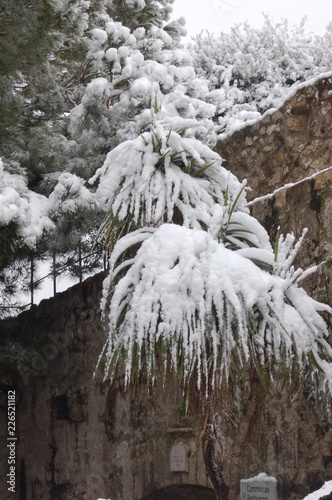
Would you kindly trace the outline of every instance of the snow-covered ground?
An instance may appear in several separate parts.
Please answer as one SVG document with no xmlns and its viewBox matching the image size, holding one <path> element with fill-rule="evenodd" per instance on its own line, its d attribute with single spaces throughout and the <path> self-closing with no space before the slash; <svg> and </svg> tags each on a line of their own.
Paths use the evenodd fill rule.
<svg viewBox="0 0 332 500">
<path fill-rule="evenodd" d="M 323 498 L 329 494 L 331 494 L 332 492 L 332 479 L 331 481 L 324 482 L 326 483 L 320 489 L 306 496 L 303 500 L 318 500 L 323 497 Z"/>
</svg>

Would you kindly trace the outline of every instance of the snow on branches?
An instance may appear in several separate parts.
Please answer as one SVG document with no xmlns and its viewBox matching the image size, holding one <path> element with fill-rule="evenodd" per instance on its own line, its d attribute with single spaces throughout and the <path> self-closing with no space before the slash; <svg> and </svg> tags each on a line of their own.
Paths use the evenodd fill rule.
<svg viewBox="0 0 332 500">
<path fill-rule="evenodd" d="M 235 25 L 229 33 L 198 35 L 192 47 L 192 54 L 196 73 L 209 81 L 210 94 L 206 100 L 217 105 L 216 121 L 217 132 L 222 138 L 247 124 L 255 123 L 265 111 L 278 108 L 300 84 L 320 75 L 331 71 L 331 23 L 323 37 L 306 32 L 304 20 L 299 26 L 290 26 L 286 19 L 275 24 L 265 15 L 265 21 L 261 29 L 254 29 L 247 23 Z"/>
<path fill-rule="evenodd" d="M 110 273 L 104 284 L 102 307 L 108 319 L 109 337 L 105 350 L 107 359 L 105 376 L 113 376 L 119 364 L 124 363 L 126 382 L 131 382 L 143 367 L 152 381 L 158 372 L 163 375 L 169 370 L 176 372 L 185 386 L 191 376 L 196 375 L 198 387 L 219 383 L 233 371 L 235 365 L 240 373 L 253 365 L 264 383 L 279 376 L 282 370 L 288 370 L 299 382 L 312 375 L 320 379 L 320 390 L 332 389 L 326 376 L 331 370 L 332 351 L 325 339 L 327 329 L 319 311 L 331 311 L 329 307 L 315 302 L 296 284 L 302 272 L 295 272 L 292 265 L 298 246 L 291 235 L 279 239 L 279 247 L 273 250 L 265 229 L 249 214 L 246 203 L 245 186 L 224 168 L 218 155 L 196 139 L 187 139 L 174 132 L 164 129 L 155 115 L 151 129 L 136 140 L 126 142 L 114 149 L 96 175 L 101 179 L 96 194 L 100 204 L 108 207 L 110 211 L 100 233 L 107 249 L 111 250 Z"/>
<path fill-rule="evenodd" d="M 318 376 L 328 365 L 319 352 L 332 353 L 324 337 L 327 332 L 324 322 L 317 311 L 330 309 L 314 301 L 292 281 L 269 273 L 259 267 L 249 259 L 227 248 L 204 231 L 171 224 L 164 224 L 155 230 L 143 236 L 138 230 L 134 238 L 130 233 L 120 241 L 122 249 L 126 248 L 126 239 L 132 244 L 144 240 L 136 255 L 131 261 L 125 275 L 118 281 L 114 279 L 118 272 L 118 267 L 124 268 L 121 259 L 112 259 L 111 276 L 106 283 L 105 298 L 111 285 L 111 300 L 109 306 L 109 339 L 107 351 L 107 370 L 124 360 L 127 384 L 133 377 L 133 371 L 145 367 L 149 378 L 153 378 L 158 370 L 165 374 L 169 362 L 171 370 L 182 373 L 184 384 L 196 370 L 198 388 L 202 382 L 220 383 L 224 374 L 227 378 L 234 362 L 242 371 L 254 356 L 266 371 L 282 364 L 284 370 L 292 367 L 295 352 L 303 375 L 310 365 Z M 114 251 L 118 258 L 117 246 Z"/>
<path fill-rule="evenodd" d="M 111 211 L 111 217 L 115 217 L 121 222 L 130 219 L 138 228 L 146 225 L 157 226 L 165 222 L 176 222 L 189 227 L 198 228 L 209 225 L 210 211 L 217 203 L 224 205 L 226 189 L 230 201 L 238 195 L 241 185 L 232 174 L 222 167 L 220 156 L 195 138 L 182 138 L 177 132 L 165 130 L 160 122 L 155 120 L 150 132 L 146 132 L 134 140 L 125 142 L 110 152 L 103 166 L 89 182 L 93 182 L 100 177 L 100 181 L 96 194 L 99 204 L 108 207 Z M 244 196 L 242 192 L 237 203 L 244 209 Z"/>
<path fill-rule="evenodd" d="M 54 226 L 48 214 L 50 204 L 45 196 L 29 190 L 26 177 L 20 173 L 11 173 L 6 170 L 0 158 L 0 204 L 1 208 L 0 217 L 0 226 L 7 226 L 12 223 L 16 226 L 18 235 L 22 240 L 24 245 L 32 249 L 35 248 L 36 244 L 45 232 L 52 230 Z"/>
</svg>

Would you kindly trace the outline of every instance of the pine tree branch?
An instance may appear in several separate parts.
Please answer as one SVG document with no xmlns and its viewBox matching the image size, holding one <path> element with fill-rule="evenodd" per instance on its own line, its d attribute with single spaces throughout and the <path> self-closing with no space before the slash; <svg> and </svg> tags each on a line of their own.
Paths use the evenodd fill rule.
<svg viewBox="0 0 332 500">
<path fill-rule="evenodd" d="M 35 0 L 31 0 L 28 4 L 24 6 L 24 9 L 26 9 L 30 8 L 33 3 L 35 3 Z"/>
</svg>

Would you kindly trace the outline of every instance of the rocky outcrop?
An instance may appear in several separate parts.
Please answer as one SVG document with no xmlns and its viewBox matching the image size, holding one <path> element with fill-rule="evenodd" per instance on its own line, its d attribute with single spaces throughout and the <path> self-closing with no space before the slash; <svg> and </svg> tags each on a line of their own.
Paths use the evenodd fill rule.
<svg viewBox="0 0 332 500">
<path fill-rule="evenodd" d="M 298 266 L 306 268 L 312 265 L 318 265 L 332 256 L 332 170 L 327 170 L 332 164 L 332 78 L 323 78 L 311 86 L 305 86 L 273 114 L 268 114 L 260 121 L 237 132 L 218 143 L 217 150 L 231 170 L 240 180 L 247 179 L 249 188 L 248 199 L 262 198 L 252 204 L 252 213 L 270 233 L 271 239 L 275 239 L 278 227 L 283 234 L 293 232 L 298 239 L 304 228 L 309 229 L 296 262 Z M 331 262 L 329 262 L 303 284 L 310 294 L 318 300 L 332 304 Z"/>
<path fill-rule="evenodd" d="M 106 338 L 100 314 L 99 305 L 103 273 L 35 307 L 15 318 L 1 322 L 0 355 L 1 394 L 0 401 L 0 466 L 2 471 L 8 470 L 7 423 L 8 391 L 16 391 L 16 437 L 15 452 L 16 494 L 9 493 L 4 479 L 0 483 L 0 498 L 79 500 L 95 500 L 100 497 L 115 500 L 146 500 L 156 498 L 213 498 L 203 459 L 198 410 L 193 399 L 188 417 L 183 416 L 184 396 L 171 375 L 164 388 L 159 385 L 149 391 L 143 379 L 139 388 L 125 390 L 121 375 L 112 385 L 103 381 L 101 368 L 93 375 Z M 293 231 L 299 237 L 304 226 L 309 228 L 299 258 L 301 267 L 320 263 L 332 254 L 332 169 L 303 182 L 298 181 L 331 165 L 332 139 L 331 80 L 324 79 L 309 87 L 305 87 L 273 115 L 268 115 L 260 122 L 236 133 L 218 145 L 218 150 L 240 178 L 246 177 L 253 188 L 251 198 L 267 194 L 291 181 L 296 184 L 252 204 L 252 212 L 275 237 L 278 225 L 283 233 Z M 231 467 L 238 429 L 231 398 L 224 394 L 227 404 L 220 408 L 220 423 L 225 431 L 220 460 L 226 482 L 254 476 L 263 471 L 278 479 L 278 498 L 284 500 L 299 500 L 327 480 L 332 479 L 332 436 L 324 407 L 315 407 L 303 393 L 291 406 L 284 391 L 260 398 L 238 459 L 236 478 Z M 318 299 L 332 304 L 332 266 L 329 262 L 303 284 Z"/>
</svg>

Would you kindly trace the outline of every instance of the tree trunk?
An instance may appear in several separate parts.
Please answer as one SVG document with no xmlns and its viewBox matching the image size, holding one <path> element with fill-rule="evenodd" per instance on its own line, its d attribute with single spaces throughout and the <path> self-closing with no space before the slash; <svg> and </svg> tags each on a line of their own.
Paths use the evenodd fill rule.
<svg viewBox="0 0 332 500">
<path fill-rule="evenodd" d="M 220 470 L 216 461 L 214 451 L 214 446 L 212 438 L 206 432 L 203 438 L 203 455 L 206 468 L 208 474 L 213 486 L 216 496 L 216 500 L 228 500 L 228 488 L 223 478 Z"/>
<path fill-rule="evenodd" d="M 203 456 L 206 469 L 213 486 L 217 500 L 236 500 L 239 496 L 239 467 L 241 459 L 241 454 L 245 446 L 254 416 L 256 412 L 258 404 L 264 399 L 265 393 L 264 389 L 256 373 L 251 375 L 249 396 L 245 404 L 244 410 L 240 418 L 238 427 L 234 429 L 233 448 L 228 450 L 227 457 L 227 485 L 215 458 L 215 443 L 220 442 L 221 435 L 216 435 L 224 431 L 227 432 L 226 428 L 222 430 L 213 430 L 213 420 L 212 415 L 219 414 L 227 407 L 227 399 L 231 396 L 225 392 L 224 394 L 219 393 L 217 397 L 212 396 L 209 400 L 208 406 L 204 408 L 205 420 L 202 426 L 202 440 Z M 217 432 L 215 436 L 213 432 Z"/>
<path fill-rule="evenodd" d="M 243 413 L 240 419 L 239 427 L 235 436 L 233 452 L 230 462 L 229 494 L 232 499 L 237 498 L 239 485 L 239 467 L 241 459 L 241 451 L 245 448 L 253 418 L 256 412 L 258 404 L 264 399 L 266 393 L 256 373 L 253 373 L 250 385 L 250 393 Z"/>
</svg>

